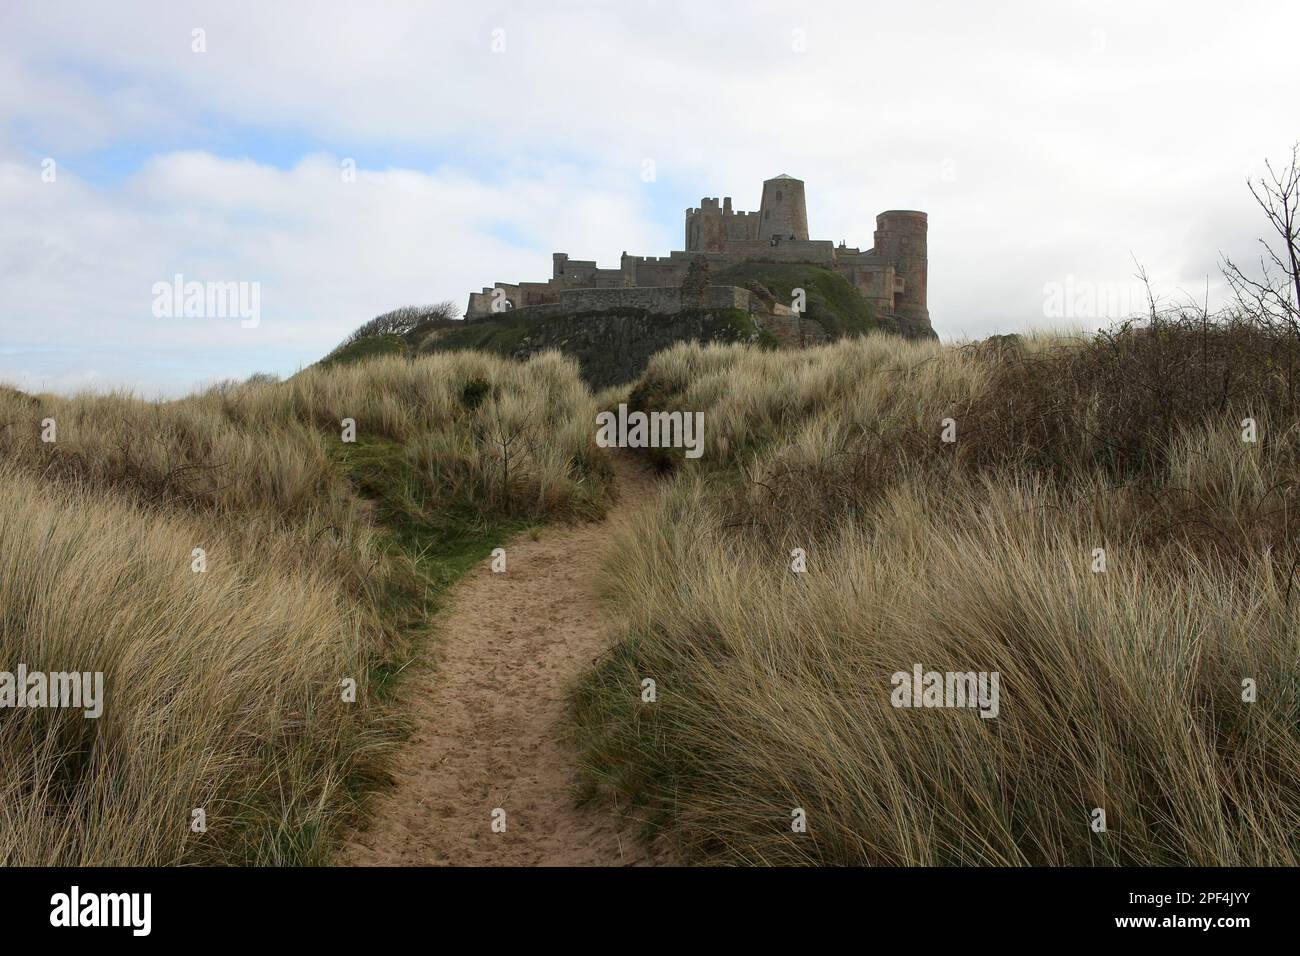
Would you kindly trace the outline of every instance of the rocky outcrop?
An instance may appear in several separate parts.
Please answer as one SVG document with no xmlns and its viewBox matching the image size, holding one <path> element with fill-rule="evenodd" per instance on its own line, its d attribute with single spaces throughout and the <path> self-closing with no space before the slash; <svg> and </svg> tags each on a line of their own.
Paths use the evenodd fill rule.
<svg viewBox="0 0 1300 956">
<path fill-rule="evenodd" d="M 758 330 L 748 315 L 740 310 L 717 310 L 704 312 L 682 312 L 671 316 L 626 312 L 549 317 L 530 326 L 511 351 L 514 358 L 524 359 L 548 349 L 556 349 L 578 360 L 582 376 L 594 389 L 631 382 L 639 376 L 653 354 L 680 341 L 717 342 L 753 341 L 758 337 Z"/>
</svg>

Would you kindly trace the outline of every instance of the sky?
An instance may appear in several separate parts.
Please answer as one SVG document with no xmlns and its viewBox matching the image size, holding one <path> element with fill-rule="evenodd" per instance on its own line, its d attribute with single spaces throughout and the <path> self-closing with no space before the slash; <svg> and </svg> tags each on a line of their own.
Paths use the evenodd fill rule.
<svg viewBox="0 0 1300 956">
<path fill-rule="evenodd" d="M 806 181 L 810 236 L 869 248 L 877 212 L 914 208 L 929 212 L 929 304 L 933 326 L 945 341 L 1062 325 L 1096 327 L 1141 305 L 1135 261 L 1166 300 L 1221 298 L 1220 254 L 1250 261 L 1265 225 L 1244 184 L 1299 139 L 1292 46 L 1300 5 L 1284 3 L 1006 2 L 520 2 L 516 3 L 80 2 L 0 0 L 0 381 L 30 391 L 129 389 L 146 397 L 180 395 L 209 382 L 267 371 L 285 376 L 317 359 L 360 323 L 398 306 L 455 300 L 494 282 L 549 278 L 554 250 L 616 268 L 620 252 L 661 256 L 683 245 L 683 211 L 705 196 L 731 196 L 736 209 L 757 209 L 763 180 L 784 172 Z M 166 290 L 189 283 L 238 291 L 192 310 Z"/>
</svg>

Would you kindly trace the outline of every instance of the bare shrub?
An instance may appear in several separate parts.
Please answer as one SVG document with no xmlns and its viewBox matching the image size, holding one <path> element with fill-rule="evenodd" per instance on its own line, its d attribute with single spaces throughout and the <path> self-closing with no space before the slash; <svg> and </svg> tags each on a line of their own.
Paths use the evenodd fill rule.
<svg viewBox="0 0 1300 956">
<path fill-rule="evenodd" d="M 396 335 L 404 337 L 416 337 L 421 333 L 457 319 L 461 311 L 452 301 L 447 300 L 432 305 L 402 307 L 383 314 L 362 324 L 340 343 L 339 349 L 365 338 L 383 335 Z"/>
</svg>

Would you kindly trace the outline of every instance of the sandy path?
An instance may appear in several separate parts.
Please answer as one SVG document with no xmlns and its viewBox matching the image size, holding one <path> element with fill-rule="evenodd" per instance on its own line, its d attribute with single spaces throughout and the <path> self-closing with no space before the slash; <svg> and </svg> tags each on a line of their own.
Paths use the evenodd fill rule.
<svg viewBox="0 0 1300 956">
<path fill-rule="evenodd" d="M 605 613 L 594 595 L 594 579 L 614 522 L 650 497 L 654 480 L 630 456 L 615 454 L 619 501 L 604 522 L 570 527 L 545 527 L 538 542 L 523 534 L 506 543 L 507 573 L 493 574 L 486 560 L 457 583 L 437 623 L 432 646 L 438 663 L 411 677 L 405 696 L 413 710 L 413 733 L 394 762 L 395 787 L 376 796 L 368 829 L 353 835 L 340 857 L 345 865 L 642 865 L 654 862 L 640 841 L 633 838 L 607 809 L 577 809 L 572 794 L 576 754 L 562 738 L 566 690 L 611 641 Z M 494 808 L 505 809 L 506 832 L 492 831 Z"/>
</svg>

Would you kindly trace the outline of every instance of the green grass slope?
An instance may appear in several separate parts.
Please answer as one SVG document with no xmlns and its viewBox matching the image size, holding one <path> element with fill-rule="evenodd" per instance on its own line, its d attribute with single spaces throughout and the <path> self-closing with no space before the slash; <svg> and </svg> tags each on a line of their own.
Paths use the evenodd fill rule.
<svg viewBox="0 0 1300 956">
<path fill-rule="evenodd" d="M 910 338 L 934 338 L 934 332 L 928 328 L 917 328 L 895 317 L 878 315 L 845 277 L 829 269 L 809 263 L 781 263 L 750 261 L 718 271 L 711 276 L 712 284 L 730 284 L 744 288 L 756 283 L 770 291 L 777 302 L 789 305 L 793 301 L 795 288 L 804 288 L 806 295 L 806 317 L 816 322 L 833 338 L 864 334 L 871 331 L 884 331 Z"/>
</svg>

